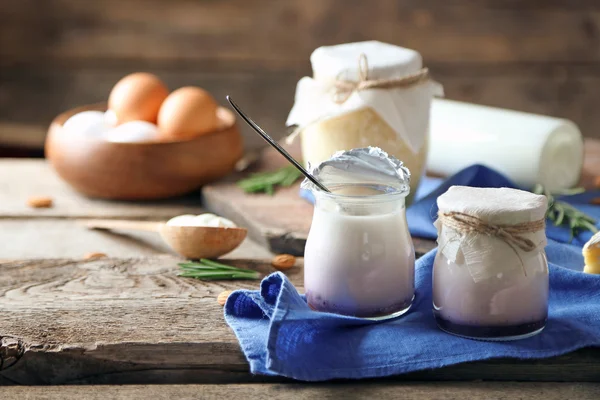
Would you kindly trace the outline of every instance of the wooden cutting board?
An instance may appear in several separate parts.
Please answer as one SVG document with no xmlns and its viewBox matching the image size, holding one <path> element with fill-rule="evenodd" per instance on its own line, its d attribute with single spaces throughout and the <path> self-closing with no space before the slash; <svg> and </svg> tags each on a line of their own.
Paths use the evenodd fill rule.
<svg viewBox="0 0 600 400">
<path fill-rule="evenodd" d="M 248 228 L 250 237 L 275 253 L 287 253 L 299 256 L 303 255 L 304 248 L 312 218 L 313 206 L 299 196 L 299 182 L 291 187 L 280 189 L 272 196 L 264 194 L 246 194 L 236 186 L 235 182 L 251 172 L 272 171 L 288 164 L 274 149 L 269 148 L 264 150 L 255 165 L 244 174 L 240 174 L 230 177 L 229 180 L 209 185 L 203 188 L 204 203 L 206 208 L 213 212 L 224 216 L 232 220 L 237 224 Z M 585 143 L 585 159 L 581 183 L 588 188 L 593 187 L 595 177 L 600 174 L 600 140 L 587 139 Z M 413 238 L 417 255 L 421 255 L 435 247 L 435 241 Z M 295 157 L 300 158 L 300 151 L 299 146 L 292 146 L 287 149 Z"/>
<path fill-rule="evenodd" d="M 298 256 L 303 255 L 304 248 L 311 222 L 313 210 L 313 206 L 299 197 L 300 181 L 290 187 L 278 189 L 274 195 L 260 194 L 247 194 L 237 187 L 235 182 L 251 173 L 275 170 L 286 165 L 287 161 L 273 149 L 269 148 L 263 151 L 259 158 L 246 173 L 231 176 L 228 180 L 205 186 L 202 191 L 204 205 L 208 210 L 232 220 L 237 224 L 248 228 L 249 236 L 275 253 L 286 253 Z M 298 147 L 292 147 L 287 150 L 296 157 L 299 151 Z"/>
</svg>

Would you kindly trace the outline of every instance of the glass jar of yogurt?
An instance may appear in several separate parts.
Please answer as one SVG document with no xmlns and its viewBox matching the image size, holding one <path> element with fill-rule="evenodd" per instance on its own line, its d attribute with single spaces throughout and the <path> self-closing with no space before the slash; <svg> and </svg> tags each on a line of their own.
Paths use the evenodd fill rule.
<svg viewBox="0 0 600 400">
<path fill-rule="evenodd" d="M 549 286 L 548 266 L 544 250 L 546 244 L 545 229 L 546 197 L 514 189 L 469 188 L 454 186 L 438 198 L 438 250 L 433 267 L 433 303 L 434 313 L 438 326 L 446 332 L 470 338 L 489 340 L 511 340 L 529 337 L 538 333 L 544 328 L 547 319 Z"/>
<path fill-rule="evenodd" d="M 402 315 L 410 308 L 414 295 L 414 271 L 415 257 L 413 244 L 407 226 L 405 212 L 405 198 L 409 191 L 408 172 L 397 160 L 390 158 L 378 149 L 360 149 L 339 153 L 313 170 L 313 174 L 329 189 L 330 193 L 321 190 L 306 181 L 302 185 L 311 189 L 315 198 L 315 210 L 305 249 L 304 270 L 304 283 L 308 305 L 315 310 L 371 319 L 384 319 Z M 379 166 L 383 171 L 376 171 Z"/>
</svg>

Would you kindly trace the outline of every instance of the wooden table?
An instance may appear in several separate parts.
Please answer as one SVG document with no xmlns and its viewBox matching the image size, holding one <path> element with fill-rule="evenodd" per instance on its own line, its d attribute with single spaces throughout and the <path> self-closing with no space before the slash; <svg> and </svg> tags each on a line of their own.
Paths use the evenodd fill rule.
<svg viewBox="0 0 600 400">
<path fill-rule="evenodd" d="M 257 288 L 258 282 L 204 282 L 178 278 L 176 264 L 180 260 L 151 234 L 104 233 L 86 230 L 76 223 L 78 218 L 130 218 L 160 221 L 178 214 L 202 212 L 198 195 L 170 201 L 142 204 L 96 201 L 80 197 L 58 179 L 43 160 L 0 160 L 0 338 L 0 385 L 35 384 L 107 384 L 93 389 L 87 386 L 54 386 L 50 388 L 9 386 L 0 389 L 3 400 L 27 397 L 56 399 L 71 398 L 226 398 L 234 396 L 275 398 L 339 398 L 344 396 L 394 398 L 400 393 L 407 398 L 430 398 L 461 399 L 466 397 L 552 399 L 600 399 L 600 363 L 600 349 L 585 349 L 560 357 L 536 361 L 493 360 L 459 365 L 379 380 L 317 384 L 302 384 L 279 378 L 250 375 L 246 361 L 233 334 L 223 321 L 221 308 L 215 298 L 223 289 Z M 272 253 L 248 239 L 241 247 L 227 256 L 231 263 L 256 269 L 265 274 L 272 272 L 268 262 Z M 29 209 L 25 203 L 30 195 L 48 195 L 55 199 L 55 207 L 48 209 Z M 298 287 L 302 288 L 302 268 L 300 264 L 287 274 Z M 86 262 L 82 256 L 91 250 L 105 253 L 110 257 Z"/>
</svg>

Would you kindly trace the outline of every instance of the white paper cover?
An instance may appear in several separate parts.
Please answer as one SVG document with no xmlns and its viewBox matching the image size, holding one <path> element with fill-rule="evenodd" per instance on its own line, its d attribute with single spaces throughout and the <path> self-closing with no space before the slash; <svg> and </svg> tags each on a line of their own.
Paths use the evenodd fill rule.
<svg viewBox="0 0 600 400">
<path fill-rule="evenodd" d="M 422 66 L 421 56 L 417 51 L 375 41 L 367 41 L 319 48 L 314 51 L 311 57 L 314 78 L 304 76 L 297 84 L 295 102 L 286 122 L 288 126 L 297 125 L 299 129 L 314 122 L 342 115 L 368 107 L 373 108 L 387 124 L 395 130 L 399 138 L 404 141 L 413 152 L 417 153 L 423 144 L 428 130 L 430 106 L 434 95 L 441 95 L 441 86 L 430 80 L 408 87 L 389 89 L 372 89 L 353 92 L 347 100 L 341 104 L 334 102 L 334 89 L 332 82 L 337 79 L 357 81 L 359 77 L 359 59 L 362 53 L 366 56 L 368 63 L 368 79 L 386 79 L 399 78 L 419 71 Z"/>
<path fill-rule="evenodd" d="M 435 223 L 438 233 L 438 250 L 450 261 L 467 267 L 474 281 L 478 282 L 502 274 L 517 272 L 522 273 L 524 264 L 533 257 L 537 257 L 538 253 L 546 246 L 547 241 L 544 229 L 535 232 L 522 234 L 526 238 L 531 240 L 538 245 L 533 251 L 527 252 L 519 248 L 512 247 L 502 240 L 494 236 L 472 233 L 462 233 L 443 225 L 438 218 Z M 521 223 L 537 221 L 544 218 L 547 208 L 547 197 L 520 190 L 505 188 L 480 188 L 453 186 L 437 200 L 440 213 L 458 212 L 482 219 L 487 223 L 495 225 L 512 225 Z"/>
</svg>

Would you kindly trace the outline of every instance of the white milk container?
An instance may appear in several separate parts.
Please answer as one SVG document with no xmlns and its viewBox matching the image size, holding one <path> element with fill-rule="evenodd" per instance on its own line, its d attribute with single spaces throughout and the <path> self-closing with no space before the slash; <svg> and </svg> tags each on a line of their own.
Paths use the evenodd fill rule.
<svg viewBox="0 0 600 400">
<path fill-rule="evenodd" d="M 521 187 L 530 188 L 537 184 L 542 184 L 548 191 L 552 192 L 575 187 L 579 181 L 583 164 L 584 152 L 584 143 L 581 133 L 576 125 L 568 120 L 533 114 L 442 99 L 434 99 L 432 103 L 430 128 L 431 138 L 427 171 L 440 176 L 449 176 L 473 164 L 483 164 L 503 174 Z"/>
</svg>

